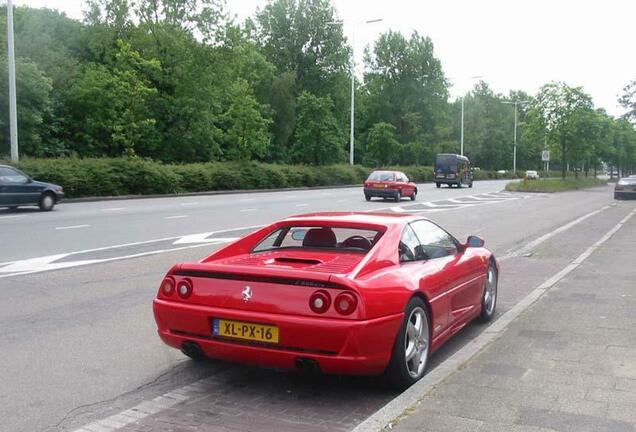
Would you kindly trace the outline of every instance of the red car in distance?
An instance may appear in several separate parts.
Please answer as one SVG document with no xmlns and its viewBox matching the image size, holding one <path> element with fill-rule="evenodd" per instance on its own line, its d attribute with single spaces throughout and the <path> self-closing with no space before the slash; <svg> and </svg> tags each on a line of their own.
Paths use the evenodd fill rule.
<svg viewBox="0 0 636 432">
<path fill-rule="evenodd" d="M 206 357 L 279 368 L 320 371 L 334 374 L 385 375 L 391 384 L 403 389 L 423 377 L 430 354 L 475 318 L 488 322 L 494 315 L 497 296 L 498 265 L 492 253 L 483 247 L 483 240 L 472 235 L 462 244 L 432 221 L 415 215 L 401 214 L 333 212 L 308 214 L 288 218 L 263 228 L 215 252 L 200 262 L 176 264 L 165 276 L 154 302 L 154 313 L 160 337 L 167 345 L 179 349 L 192 358 Z"/>
<path fill-rule="evenodd" d="M 413 202 L 416 198 L 417 194 L 417 185 L 409 180 L 407 176 L 403 173 L 398 171 L 373 171 L 364 183 L 364 195 L 366 200 L 370 201 L 372 197 L 391 198 L 398 202 L 403 197 L 409 197 Z"/>
</svg>

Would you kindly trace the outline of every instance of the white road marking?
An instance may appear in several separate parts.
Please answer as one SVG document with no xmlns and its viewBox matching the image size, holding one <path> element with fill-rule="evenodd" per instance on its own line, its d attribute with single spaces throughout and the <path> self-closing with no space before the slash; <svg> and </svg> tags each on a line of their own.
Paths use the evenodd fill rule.
<svg viewBox="0 0 636 432">
<path fill-rule="evenodd" d="M 284 196 L 284 198 L 295 198 L 298 196 L 294 195 L 288 195 Z"/>
<path fill-rule="evenodd" d="M 258 210 L 255 208 L 248 208 L 246 209 L 241 209 L 240 212 L 250 212 Z"/>
<path fill-rule="evenodd" d="M 338 203 L 346 202 L 348 200 L 342 199 L 341 200 L 337 200 Z"/>
<path fill-rule="evenodd" d="M 92 225 L 85 224 L 83 225 L 65 226 L 59 227 L 55 227 L 55 230 L 64 230 L 77 229 L 90 227 Z"/>
<path fill-rule="evenodd" d="M 170 216 L 163 218 L 168 220 L 173 219 L 178 219 L 187 218 L 190 216 L 188 215 L 173 215 L 175 216 Z"/>
<path fill-rule="evenodd" d="M 180 203 L 181 206 L 195 206 L 199 204 L 199 202 L 188 202 L 184 203 Z"/>
<path fill-rule="evenodd" d="M 182 236 L 169 237 L 145 241 L 128 243 L 91 249 L 69 252 L 41 257 L 31 258 L 10 262 L 0 263 L 0 278 L 4 278 L 48 271 L 85 265 L 101 263 L 176 251 L 210 245 L 227 243 L 236 240 L 236 237 L 229 237 L 206 239 L 209 235 L 257 229 L 264 225 L 255 225 L 219 230 L 205 233 Z M 171 245 L 189 244 L 186 246 L 161 249 L 130 255 L 125 255 L 104 259 L 69 261 L 61 263 L 55 263 L 55 261 L 75 255 L 123 248 L 168 241 L 177 240 Z"/>
<path fill-rule="evenodd" d="M 103 211 L 120 211 L 128 209 L 125 207 L 116 207 L 114 208 L 107 208 L 101 210 Z"/>
<path fill-rule="evenodd" d="M 490 325 L 475 338 L 409 388 L 354 428 L 352 432 L 379 432 L 387 429 L 392 429 L 404 413 L 409 410 L 438 385 L 444 381 L 460 367 L 470 360 L 487 346 L 500 337 L 514 320 L 566 276 L 578 267 L 597 249 L 611 237 L 634 216 L 636 210 L 633 210 L 599 240 L 591 246 L 568 265 L 536 288 L 519 302 Z"/>
<path fill-rule="evenodd" d="M 306 203 L 305 203 L 301 204 L 297 204 L 296 207 L 305 207 L 310 205 Z"/>
<path fill-rule="evenodd" d="M 521 247 L 507 252 L 502 256 L 497 258 L 498 261 L 503 261 L 516 256 L 521 256 L 528 253 L 539 245 L 555 235 L 567 230 L 584 221 L 585 220 L 610 208 L 612 206 L 608 205 L 597 210 L 593 211 L 578 218 L 534 240 L 526 244 Z"/>
<path fill-rule="evenodd" d="M 239 199 L 239 202 L 248 202 L 255 201 L 255 198 L 246 198 L 242 199 Z"/>
</svg>

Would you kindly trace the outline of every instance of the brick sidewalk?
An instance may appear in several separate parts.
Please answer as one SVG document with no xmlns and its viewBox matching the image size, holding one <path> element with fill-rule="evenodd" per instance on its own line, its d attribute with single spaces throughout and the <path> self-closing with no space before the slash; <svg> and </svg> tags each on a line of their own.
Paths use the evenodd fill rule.
<svg viewBox="0 0 636 432">
<path fill-rule="evenodd" d="M 427 395 L 392 430 L 403 432 L 418 431 L 484 431 L 528 432 L 565 431 L 623 432 L 636 431 L 636 217 L 634 217 L 572 273 L 562 280 L 542 298 L 513 322 L 503 335 Z"/>
</svg>

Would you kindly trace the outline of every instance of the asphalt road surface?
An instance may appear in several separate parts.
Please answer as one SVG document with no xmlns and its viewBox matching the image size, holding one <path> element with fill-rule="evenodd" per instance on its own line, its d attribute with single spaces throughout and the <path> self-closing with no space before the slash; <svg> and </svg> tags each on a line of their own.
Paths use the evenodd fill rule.
<svg viewBox="0 0 636 432">
<path fill-rule="evenodd" d="M 481 236 L 502 261 L 499 315 L 583 249 L 597 240 L 596 236 L 634 207 L 634 203 L 613 201 L 610 186 L 555 195 L 503 193 L 504 181 L 481 181 L 471 189 L 437 189 L 431 184 L 420 185 L 417 202 L 364 201 L 361 188 L 330 189 L 63 204 L 48 214 L 27 209 L 16 212 L 0 211 L 0 350 L 0 429 L 8 431 L 71 431 L 194 382 L 203 382 L 197 410 L 166 409 L 129 430 L 190 430 L 205 425 L 205 430 L 248 430 L 257 424 L 261 429 L 349 430 L 396 395 L 369 378 L 328 377 L 317 380 L 288 373 L 215 362 L 196 365 L 177 351 L 164 346 L 157 337 L 150 303 L 164 274 L 176 262 L 200 259 L 211 251 L 252 228 L 292 214 L 331 210 L 419 212 L 439 223 L 461 240 L 474 233 Z M 482 330 L 479 326 L 470 326 L 432 358 L 433 368 Z M 547 252 L 538 259 L 531 258 L 542 246 Z"/>
</svg>

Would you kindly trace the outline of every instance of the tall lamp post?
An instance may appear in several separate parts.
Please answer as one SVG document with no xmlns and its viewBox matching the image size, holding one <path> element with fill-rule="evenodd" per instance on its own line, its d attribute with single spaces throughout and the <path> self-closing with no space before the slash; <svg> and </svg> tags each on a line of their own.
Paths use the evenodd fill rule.
<svg viewBox="0 0 636 432">
<path fill-rule="evenodd" d="M 380 17 L 379 19 L 375 19 L 351 23 L 352 27 L 352 58 L 350 67 L 351 79 L 351 90 L 350 113 L 350 165 L 354 165 L 354 149 L 355 133 L 354 129 L 355 123 L 355 30 L 357 25 L 375 23 L 383 21 Z M 327 22 L 328 25 L 344 25 L 349 23 L 342 21 Z"/>
<path fill-rule="evenodd" d="M 514 129 L 513 152 L 513 175 L 516 175 L 516 171 L 517 149 L 517 131 L 518 109 L 518 104 L 526 104 L 531 102 L 527 100 L 525 101 L 502 101 L 502 103 L 507 104 L 514 105 Z"/>
<path fill-rule="evenodd" d="M 13 28 L 13 0 L 8 0 L 7 5 L 7 32 L 8 54 L 9 96 L 10 126 L 11 160 L 16 163 L 19 159 L 18 146 L 17 115 L 16 96 L 15 69 L 14 35 Z"/>
<path fill-rule="evenodd" d="M 461 122 L 460 143 L 460 153 L 463 157 L 464 153 L 464 96 L 462 96 L 461 99 Z M 474 76 L 470 77 L 471 82 L 473 80 L 480 79 L 483 77 L 481 76 Z"/>
</svg>

